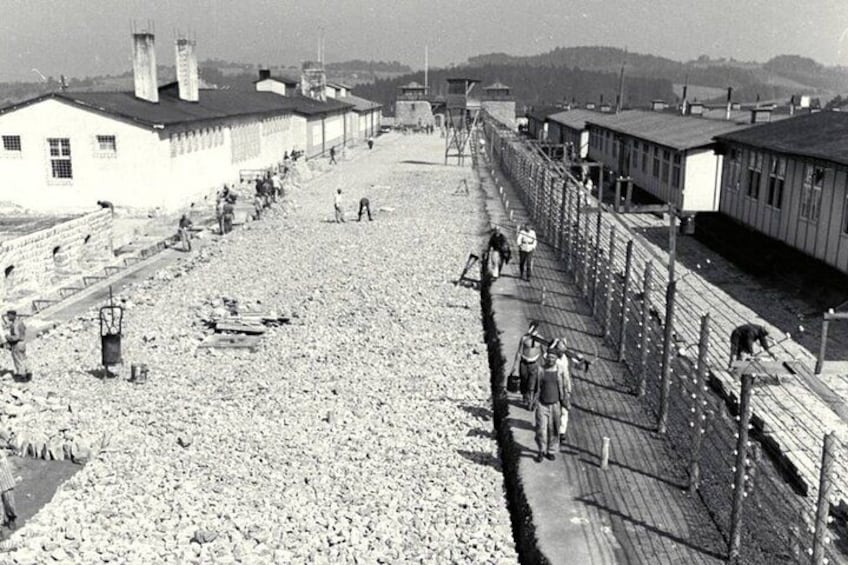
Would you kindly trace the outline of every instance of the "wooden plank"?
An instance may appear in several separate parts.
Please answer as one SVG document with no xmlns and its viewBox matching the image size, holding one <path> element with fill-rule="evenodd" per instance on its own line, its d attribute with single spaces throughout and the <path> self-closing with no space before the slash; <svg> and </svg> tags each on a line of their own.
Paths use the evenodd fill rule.
<svg viewBox="0 0 848 565">
<path fill-rule="evenodd" d="M 239 323 L 237 322 L 232 322 L 220 321 L 216 323 L 215 328 L 216 332 L 235 332 L 245 334 L 259 335 L 264 334 L 268 329 L 261 325 Z"/>
<path fill-rule="evenodd" d="M 215 334 L 208 337 L 198 345 L 198 348 L 245 349 L 253 349 L 258 346 L 262 336 L 250 335 Z"/>
</svg>

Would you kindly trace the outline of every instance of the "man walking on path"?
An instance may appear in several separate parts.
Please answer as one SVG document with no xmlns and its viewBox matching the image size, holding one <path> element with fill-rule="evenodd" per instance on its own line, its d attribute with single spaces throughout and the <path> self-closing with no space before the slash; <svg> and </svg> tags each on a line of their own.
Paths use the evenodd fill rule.
<svg viewBox="0 0 848 565">
<path fill-rule="evenodd" d="M 370 207 L 370 200 L 366 197 L 360 198 L 358 216 L 358 221 L 361 221 L 362 217 L 363 211 L 367 211 L 368 220 L 372 222 L 372 217 Z"/>
<path fill-rule="evenodd" d="M 26 353 L 26 326 L 14 310 L 10 310 L 4 315 L 3 322 L 4 336 L 7 346 L 10 350 L 14 366 L 14 379 L 21 382 L 29 382 L 32 378 L 32 373 L 30 372 Z"/>
<path fill-rule="evenodd" d="M 191 252 L 190 229 L 193 225 L 187 214 L 183 214 L 180 219 L 179 222 L 178 234 L 182 244 L 183 251 Z"/>
<path fill-rule="evenodd" d="M 374 141 L 373 137 L 369 136 L 367 142 L 369 150 L 373 149 Z"/>
<path fill-rule="evenodd" d="M 335 196 L 334 204 L 335 220 L 337 223 L 341 223 L 345 222 L 344 214 L 342 206 L 342 191 L 339 187 Z"/>
<path fill-rule="evenodd" d="M 520 356 L 519 368 L 520 388 L 525 405 L 530 410 L 531 394 L 536 384 L 538 373 L 538 362 L 541 356 L 542 351 L 539 343 L 537 330 L 538 322 L 532 321 L 529 326 L 527 331 L 520 340 L 517 354 Z"/>
<path fill-rule="evenodd" d="M 569 417 L 569 412 L 571 404 L 572 384 L 570 373 L 570 366 L 571 360 L 568 355 L 567 346 L 565 338 L 557 338 L 551 345 L 550 349 L 554 352 L 557 357 L 556 366 L 559 379 L 561 383 L 564 394 L 564 399 L 561 405 L 560 422 L 558 431 L 561 440 L 566 436 Z"/>
<path fill-rule="evenodd" d="M 335 146 L 334 146 L 330 148 L 329 155 L 329 163 L 332 164 L 337 164 L 335 156 L 336 154 L 335 150 Z"/>
<path fill-rule="evenodd" d="M 558 358 L 555 351 L 549 350 L 545 356 L 544 363 L 532 392 L 530 409 L 535 411 L 535 439 L 538 450 L 536 461 L 541 463 L 543 456 L 552 461 L 556 458 L 555 453 L 559 450 L 560 420 L 562 411 L 569 401 L 568 394 L 565 390 L 557 363 Z"/>
<path fill-rule="evenodd" d="M 496 225 L 492 230 L 488 245 L 489 265 L 493 278 L 497 279 L 502 271 L 504 264 L 509 262 L 511 254 L 510 246 L 507 239 Z"/>
<path fill-rule="evenodd" d="M 517 244 L 519 249 L 519 263 L 520 275 L 523 280 L 530 281 L 532 273 L 532 257 L 537 245 L 537 240 L 535 232 L 530 224 L 525 224 L 519 231 L 517 240 Z"/>
</svg>

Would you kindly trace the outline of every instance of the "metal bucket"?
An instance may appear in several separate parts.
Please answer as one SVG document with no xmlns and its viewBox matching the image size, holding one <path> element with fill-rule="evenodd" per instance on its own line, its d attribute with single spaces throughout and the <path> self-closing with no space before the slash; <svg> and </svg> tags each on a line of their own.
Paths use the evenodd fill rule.
<svg viewBox="0 0 848 565">
<path fill-rule="evenodd" d="M 101 335 L 102 363 L 103 366 L 109 366 L 122 364 L 121 349 L 121 340 L 122 336 L 118 334 Z"/>
<path fill-rule="evenodd" d="M 130 381 L 140 384 L 147 382 L 148 372 L 148 366 L 145 364 L 132 364 L 131 367 L 131 374 Z"/>
</svg>

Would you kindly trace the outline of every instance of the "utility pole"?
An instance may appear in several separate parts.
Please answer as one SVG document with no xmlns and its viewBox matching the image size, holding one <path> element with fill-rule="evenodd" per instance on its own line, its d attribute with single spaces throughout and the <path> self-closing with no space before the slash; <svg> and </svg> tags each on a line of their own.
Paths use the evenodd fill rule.
<svg viewBox="0 0 848 565">
<path fill-rule="evenodd" d="M 429 94 L 428 86 L 429 88 L 428 77 L 428 47 L 429 46 L 425 45 L 424 58 L 424 78 L 425 96 Z"/>
<path fill-rule="evenodd" d="M 618 89 L 616 104 L 616 114 L 621 112 L 622 109 L 623 99 L 624 74 L 627 52 L 627 47 L 625 50 L 621 66 L 619 78 Z"/>
</svg>

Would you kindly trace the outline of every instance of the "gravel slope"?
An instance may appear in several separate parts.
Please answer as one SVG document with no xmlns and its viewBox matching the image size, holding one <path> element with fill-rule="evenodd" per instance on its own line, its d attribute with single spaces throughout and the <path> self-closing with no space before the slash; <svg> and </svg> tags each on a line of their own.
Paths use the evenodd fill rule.
<svg viewBox="0 0 848 565">
<path fill-rule="evenodd" d="M 286 218 L 279 212 L 214 244 L 130 291 L 124 348 L 126 361 L 150 365 L 150 382 L 138 387 L 120 379 L 101 381 L 86 373 L 100 362 L 95 312 L 46 335 L 30 347 L 37 374 L 29 389 L 46 408 L 0 421 L 1 428 L 32 431 L 104 447 L 15 538 L 22 547 L 0 558 L 18 562 L 232 563 L 512 562 L 516 560 L 491 421 L 488 374 L 476 292 L 452 285 L 469 251 L 480 248 L 483 224 L 479 200 L 450 194 L 471 170 L 440 166 L 444 142 L 436 136 L 382 138 L 372 153 L 354 152 L 354 158 L 295 192 L 296 207 Z M 221 295 L 294 316 L 294 324 L 269 330 L 256 353 L 197 351 L 196 346 L 207 333 L 200 320 Z M 331 224 L 333 191 L 343 187 L 350 216 L 360 196 L 370 196 L 375 222 Z M 198 535 L 216 539 L 203 544 L 190 541 Z"/>
</svg>

